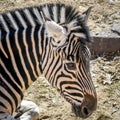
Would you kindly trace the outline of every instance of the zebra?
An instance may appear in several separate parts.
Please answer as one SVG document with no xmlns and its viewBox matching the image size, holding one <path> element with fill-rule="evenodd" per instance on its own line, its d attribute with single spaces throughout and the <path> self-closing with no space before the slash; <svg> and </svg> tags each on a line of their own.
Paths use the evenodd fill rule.
<svg viewBox="0 0 120 120">
<path fill-rule="evenodd" d="M 37 105 L 31 101 L 27 101 L 23 100 L 24 94 L 28 87 L 42 75 L 44 75 L 51 85 L 64 97 L 66 101 L 70 103 L 73 111 L 77 117 L 87 118 L 96 110 L 97 104 L 97 96 L 95 88 L 91 77 L 89 64 L 91 54 L 87 43 L 91 43 L 91 39 L 88 26 L 87 25 L 87 20 L 91 10 L 91 7 L 87 10 L 81 14 L 77 8 L 65 4 L 59 3 L 51 3 L 38 6 L 28 7 L 14 10 L 3 13 L 0 14 L 0 120 L 35 120 L 39 118 L 39 109 Z"/>
</svg>

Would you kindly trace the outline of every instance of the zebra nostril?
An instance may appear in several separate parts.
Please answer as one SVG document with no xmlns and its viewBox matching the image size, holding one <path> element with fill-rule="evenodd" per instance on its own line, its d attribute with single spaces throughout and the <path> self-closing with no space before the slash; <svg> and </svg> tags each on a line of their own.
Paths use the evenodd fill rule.
<svg viewBox="0 0 120 120">
<path fill-rule="evenodd" d="M 78 116 L 84 118 L 85 118 L 89 117 L 92 113 L 92 110 L 91 112 L 87 106 L 83 106 L 75 105 L 73 106 L 72 107 L 73 112 L 77 115 L 75 116 Z"/>
<path fill-rule="evenodd" d="M 83 107 L 82 111 L 84 116 L 88 116 L 90 112 L 89 111 L 87 107 Z"/>
</svg>

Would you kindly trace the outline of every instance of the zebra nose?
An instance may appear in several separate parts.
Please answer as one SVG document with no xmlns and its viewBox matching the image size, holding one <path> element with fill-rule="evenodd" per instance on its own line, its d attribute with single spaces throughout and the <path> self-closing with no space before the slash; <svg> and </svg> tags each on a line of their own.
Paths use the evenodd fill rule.
<svg viewBox="0 0 120 120">
<path fill-rule="evenodd" d="M 92 111 L 90 111 L 90 109 L 88 107 L 84 106 L 74 106 L 76 105 L 72 106 L 72 111 L 74 112 L 77 117 L 85 118 L 89 117 L 92 113 Z"/>
<path fill-rule="evenodd" d="M 95 109 L 96 111 L 97 103 L 97 99 L 93 97 L 90 97 L 89 95 L 89 99 L 88 97 L 86 101 L 86 97 L 83 101 L 82 104 L 79 104 L 75 102 L 72 106 L 72 109 L 76 116 L 80 117 L 85 118 L 89 117 L 93 112 Z"/>
<path fill-rule="evenodd" d="M 81 105 L 83 106 L 78 105 L 80 106 L 73 105 L 72 108 L 73 113 L 74 112 L 77 117 L 86 118 L 90 116 L 93 112 L 94 110 L 87 107 L 88 106 L 85 106 Z"/>
</svg>

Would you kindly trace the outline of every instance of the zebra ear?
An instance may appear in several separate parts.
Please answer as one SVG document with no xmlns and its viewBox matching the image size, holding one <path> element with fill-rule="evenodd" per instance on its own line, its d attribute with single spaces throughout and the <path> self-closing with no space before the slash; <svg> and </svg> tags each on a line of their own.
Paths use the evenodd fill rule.
<svg viewBox="0 0 120 120">
<path fill-rule="evenodd" d="M 91 10 L 93 7 L 91 7 L 93 6 L 89 7 L 86 11 L 82 13 L 83 19 L 86 23 L 90 14 Z"/>
<path fill-rule="evenodd" d="M 56 42 L 60 42 L 62 40 L 66 39 L 67 36 L 67 32 L 65 28 L 53 21 L 49 19 L 48 18 L 45 22 L 45 26 L 48 34 L 50 36 L 48 37 L 53 37 Z"/>
</svg>

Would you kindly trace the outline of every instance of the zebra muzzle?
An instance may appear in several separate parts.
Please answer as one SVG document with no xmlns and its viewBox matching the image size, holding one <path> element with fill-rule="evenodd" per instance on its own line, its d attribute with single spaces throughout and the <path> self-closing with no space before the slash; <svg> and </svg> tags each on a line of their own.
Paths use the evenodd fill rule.
<svg viewBox="0 0 120 120">
<path fill-rule="evenodd" d="M 77 117 L 86 118 L 90 116 L 93 112 L 94 111 L 96 110 L 97 106 L 97 99 L 92 96 L 87 95 L 89 96 L 85 97 L 83 101 L 82 100 L 82 104 L 77 104 L 79 103 L 75 102 L 72 104 L 72 110 L 75 114 Z"/>
<path fill-rule="evenodd" d="M 74 112 L 77 117 L 85 118 L 89 117 L 92 113 L 88 108 L 89 107 L 84 106 L 80 106 L 72 105 L 72 108 L 73 114 Z"/>
</svg>

